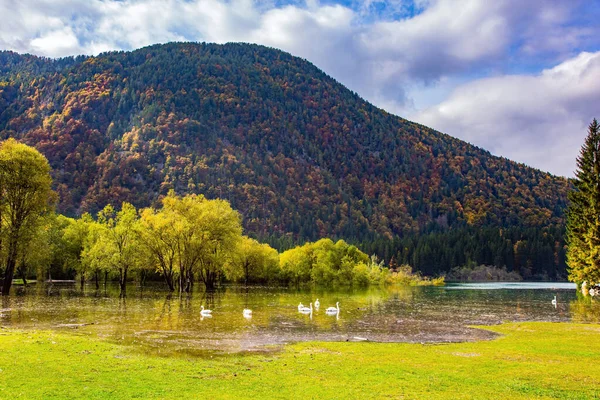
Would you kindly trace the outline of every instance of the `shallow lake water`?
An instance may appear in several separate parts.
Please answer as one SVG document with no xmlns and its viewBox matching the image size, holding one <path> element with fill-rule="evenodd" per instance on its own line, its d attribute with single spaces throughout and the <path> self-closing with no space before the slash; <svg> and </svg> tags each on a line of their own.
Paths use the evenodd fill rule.
<svg viewBox="0 0 600 400">
<path fill-rule="evenodd" d="M 114 285 L 98 290 L 89 285 L 82 290 L 75 284 L 37 284 L 26 288 L 15 287 L 11 296 L 2 299 L 0 311 L 0 325 L 4 327 L 68 330 L 81 334 L 98 336 L 113 341 L 160 353 L 209 354 L 245 351 L 263 351 L 291 342 L 314 340 L 335 341 L 359 340 L 426 343 L 483 340 L 493 338 L 494 334 L 471 326 L 496 324 L 506 321 L 571 321 L 591 323 L 600 323 L 600 302 L 578 296 L 574 285 L 566 283 L 497 283 L 449 284 L 444 287 L 416 287 L 372 288 L 364 290 L 298 289 L 227 286 L 213 293 L 207 293 L 198 288 L 190 295 L 168 294 L 161 286 L 129 287 L 123 299 Z M 307 306 L 318 298 L 321 306 L 308 315 L 300 314 L 297 307 L 300 302 Z M 325 309 L 340 302 L 340 314 L 327 315 Z M 212 310 L 212 317 L 200 316 L 201 305 Z M 252 309 L 252 318 L 246 318 L 242 313 L 243 308 Z M 557 299 L 556 307 L 551 303 L 555 295 Z"/>
</svg>

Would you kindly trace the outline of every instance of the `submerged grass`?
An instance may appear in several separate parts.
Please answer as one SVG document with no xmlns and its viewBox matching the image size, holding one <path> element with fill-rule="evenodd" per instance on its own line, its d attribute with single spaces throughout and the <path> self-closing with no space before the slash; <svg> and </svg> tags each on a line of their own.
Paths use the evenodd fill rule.
<svg viewBox="0 0 600 400">
<path fill-rule="evenodd" d="M 142 353 L 131 348 L 87 336 L 53 331 L 23 331 L 7 329 L 0 330 L 0 399 L 46 399 L 105 398 L 117 399 L 188 398 L 316 398 L 323 399 L 378 398 L 433 399 L 444 398 L 463 399 L 600 398 L 600 326 L 564 323 L 512 323 L 484 328 L 502 334 L 498 339 L 484 342 L 433 345 L 366 343 L 303 343 L 286 346 L 283 351 L 264 355 L 233 355 L 225 357 L 201 358 L 176 356 L 168 357 Z"/>
</svg>

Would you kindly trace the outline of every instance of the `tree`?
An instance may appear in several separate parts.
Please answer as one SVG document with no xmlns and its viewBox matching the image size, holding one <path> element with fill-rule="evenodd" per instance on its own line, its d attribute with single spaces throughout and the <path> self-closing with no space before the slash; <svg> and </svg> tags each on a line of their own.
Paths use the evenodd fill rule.
<svg viewBox="0 0 600 400">
<path fill-rule="evenodd" d="M 218 199 L 208 201 L 204 196 L 188 195 L 175 204 L 179 215 L 183 216 L 190 226 L 189 233 L 190 237 L 189 248 L 181 249 L 190 254 L 190 264 L 187 269 L 191 272 L 197 261 L 199 279 L 204 283 L 207 289 L 211 290 L 215 288 L 217 282 L 223 275 L 225 263 L 230 260 L 235 251 L 242 236 L 241 216 L 237 211 L 233 210 L 227 201 Z"/>
<path fill-rule="evenodd" d="M 139 244 L 137 232 L 138 215 L 134 205 L 124 202 L 120 211 L 116 212 L 112 206 L 108 205 L 98 213 L 98 225 L 92 234 L 97 236 L 94 244 L 84 252 L 82 261 L 93 268 L 107 268 L 117 273 L 122 294 L 125 294 L 128 273 L 132 269 L 137 268 L 143 259 L 143 255 L 139 250 Z"/>
<path fill-rule="evenodd" d="M 90 214 L 85 213 L 78 219 L 72 219 L 61 216 L 60 218 L 64 218 L 68 220 L 68 224 L 63 231 L 63 240 L 65 244 L 64 250 L 71 267 L 79 273 L 81 288 L 83 289 L 87 274 L 92 266 L 90 263 L 83 262 L 82 257 L 90 235 L 90 227 L 94 222 Z M 96 268 L 96 285 L 98 289 L 98 279 L 97 274 L 98 268 Z"/>
<path fill-rule="evenodd" d="M 569 269 L 569 279 L 579 284 L 585 281 L 592 285 L 600 284 L 600 126 L 595 118 L 588 127 L 588 134 L 577 158 L 577 168 L 573 182 L 574 189 L 568 194 L 570 202 L 567 212 L 567 262 Z"/>
<path fill-rule="evenodd" d="M 63 239 L 63 233 L 71 219 L 51 212 L 47 214 L 38 222 L 38 226 L 33 235 L 32 240 L 24 243 L 25 247 L 19 250 L 22 254 L 20 258 L 21 262 L 20 270 L 22 274 L 27 272 L 31 275 L 35 270 L 37 279 L 41 280 L 47 277 L 51 279 L 52 273 L 52 269 L 56 276 L 60 276 L 64 273 L 70 274 L 72 266 L 69 260 L 69 256 L 66 250 L 67 244 Z"/>
<path fill-rule="evenodd" d="M 368 256 L 356 247 L 341 240 L 335 243 L 330 239 L 326 238 L 313 243 L 309 243 L 283 252 L 280 256 L 280 264 L 284 277 L 289 281 L 295 282 L 296 284 L 309 282 L 326 285 L 333 284 L 352 285 L 355 272 L 362 273 L 360 268 L 355 271 L 356 266 L 363 264 L 369 267 L 371 263 Z"/>
<path fill-rule="evenodd" d="M 207 200 L 203 195 L 189 195 L 179 198 L 172 189 L 162 202 L 164 207 L 160 210 L 148 209 L 142 211 L 138 234 L 141 241 L 151 257 L 151 261 L 159 272 L 161 272 L 170 289 L 174 290 L 176 280 L 180 292 L 189 292 L 196 273 L 207 289 L 212 289 L 223 274 L 225 264 L 230 262 L 238 247 L 242 231 L 239 213 L 231 208 L 228 202 L 223 200 Z"/>
<path fill-rule="evenodd" d="M 169 290 L 174 291 L 176 276 L 179 272 L 178 250 L 181 246 L 178 241 L 186 237 L 181 231 L 183 227 L 183 221 L 179 220 L 171 208 L 158 211 L 152 208 L 142 210 L 138 232 L 141 243 L 148 252 L 149 257 L 149 261 L 152 265 L 164 278 Z"/>
<path fill-rule="evenodd" d="M 279 264 L 279 257 L 277 251 L 267 244 L 262 244 L 251 238 L 243 236 L 228 265 L 228 278 L 235 280 L 242 280 L 246 286 L 249 283 L 265 282 L 277 279 Z"/>
<path fill-rule="evenodd" d="M 50 167 L 45 157 L 36 150 L 13 139 L 9 139 L 0 144 L 0 250 L 4 250 L 5 268 L 4 279 L 2 287 L 2 295 L 8 295 L 11 287 L 17 261 L 19 257 L 19 248 L 24 249 L 27 243 L 32 240 L 37 225 L 43 215 L 51 209 L 55 196 L 51 189 L 52 180 L 50 174 Z"/>
</svg>

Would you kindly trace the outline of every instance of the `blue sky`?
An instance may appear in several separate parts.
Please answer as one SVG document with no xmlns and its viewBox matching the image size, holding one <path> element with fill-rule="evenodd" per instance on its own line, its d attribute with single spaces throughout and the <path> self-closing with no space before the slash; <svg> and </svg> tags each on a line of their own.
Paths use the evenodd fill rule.
<svg viewBox="0 0 600 400">
<path fill-rule="evenodd" d="M 179 40 L 216 42 L 243 41 L 273 46 L 309 60 L 329 74 L 376 105 L 396 114 L 422 123 L 485 148 L 492 152 L 560 175 L 571 176 L 587 124 L 600 115 L 600 0 L 349 0 L 264 0 L 0 0 L 0 15 L 4 16 L 0 30 L 0 48 L 53 57 L 137 48 L 151 44 Z"/>
</svg>

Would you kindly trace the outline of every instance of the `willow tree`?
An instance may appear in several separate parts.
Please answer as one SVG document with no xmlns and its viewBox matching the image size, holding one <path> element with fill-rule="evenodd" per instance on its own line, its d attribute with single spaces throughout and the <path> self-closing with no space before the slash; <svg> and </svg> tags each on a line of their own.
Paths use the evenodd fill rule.
<svg viewBox="0 0 600 400">
<path fill-rule="evenodd" d="M 73 219 L 62 216 L 58 217 L 66 220 L 66 226 L 63 231 L 63 237 L 65 257 L 72 268 L 80 274 L 80 285 L 82 289 L 86 280 L 86 276 L 89 270 L 93 269 L 95 273 L 96 288 L 99 288 L 98 277 L 99 267 L 93 268 L 93 264 L 89 263 L 83 262 L 83 255 L 87 242 L 91 241 L 90 227 L 95 223 L 90 214 L 84 213 L 81 218 Z"/>
<path fill-rule="evenodd" d="M 145 255 L 141 252 L 137 233 L 138 215 L 134 206 L 124 201 L 120 211 L 116 212 L 114 208 L 109 205 L 99 212 L 97 224 L 93 227 L 88 228 L 88 236 L 94 236 L 93 244 L 89 248 L 85 247 L 82 256 L 82 262 L 94 269 L 101 269 L 105 268 L 118 274 L 121 293 L 125 294 L 128 275 L 129 271 L 138 268 L 143 261 Z"/>
<path fill-rule="evenodd" d="M 249 283 L 265 282 L 277 279 L 279 274 L 279 253 L 269 245 L 260 243 L 254 239 L 244 236 L 239 242 L 237 248 L 232 254 L 227 265 L 227 270 L 228 278 L 234 280 L 243 281 L 246 286 Z"/>
<path fill-rule="evenodd" d="M 181 198 L 172 191 L 162 200 L 163 206 L 160 210 L 148 209 L 142 210 L 138 235 L 156 269 L 163 275 L 168 286 L 172 291 L 177 286 L 180 292 L 189 292 L 195 275 L 204 283 L 207 289 L 213 289 L 223 273 L 226 262 L 230 260 L 238 247 L 242 231 L 239 213 L 231 208 L 228 202 L 223 200 L 209 200 L 201 195 L 188 195 Z"/>
<path fill-rule="evenodd" d="M 2 286 L 2 295 L 8 295 L 11 287 L 16 265 L 19 255 L 19 249 L 27 248 L 27 242 L 33 240 L 33 234 L 40 219 L 50 208 L 54 198 L 54 194 L 51 189 L 52 180 L 50 174 L 50 167 L 46 158 L 36 150 L 13 139 L 9 139 L 0 144 L 0 247 L 2 251 L 5 267 L 4 280 Z"/>
<path fill-rule="evenodd" d="M 164 278 L 169 290 L 175 291 L 176 279 L 180 271 L 180 261 L 178 257 L 181 246 L 179 242 L 187 236 L 181 231 L 186 225 L 182 219 L 177 216 L 171 206 L 167 209 L 159 210 L 152 208 L 145 208 L 141 213 L 140 223 L 138 233 L 141 242 L 149 257 L 149 262 Z M 170 193 L 167 198 L 174 195 Z"/>
<path fill-rule="evenodd" d="M 189 284 L 193 279 L 193 275 L 196 270 L 198 277 L 209 290 L 214 289 L 219 279 L 223 276 L 225 264 L 232 256 L 237 248 L 242 236 L 241 217 L 237 211 L 233 210 L 227 201 L 218 199 L 210 200 L 201 195 L 188 195 L 182 198 L 176 197 L 173 192 L 163 200 L 163 209 L 172 211 L 180 221 L 182 235 L 177 248 L 177 257 L 179 261 L 180 279 L 179 287 L 189 290 Z"/>
<path fill-rule="evenodd" d="M 573 184 L 574 188 L 569 194 L 570 203 L 567 212 L 567 263 L 569 267 L 569 279 L 579 284 L 585 281 L 592 285 L 600 284 L 600 126 L 595 118 L 588 127 L 588 134 L 577 158 L 577 167 Z"/>
</svg>

